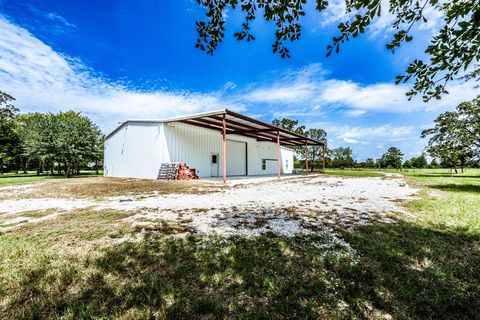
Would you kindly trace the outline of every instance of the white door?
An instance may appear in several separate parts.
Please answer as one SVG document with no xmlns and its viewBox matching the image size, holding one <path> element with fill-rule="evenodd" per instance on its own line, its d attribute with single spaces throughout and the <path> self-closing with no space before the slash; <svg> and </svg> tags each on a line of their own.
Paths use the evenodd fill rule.
<svg viewBox="0 0 480 320">
<path fill-rule="evenodd" d="M 210 159 L 211 165 L 211 177 L 215 177 L 219 176 L 219 164 L 218 166 L 219 160 L 219 154 L 217 153 L 211 153 L 210 157 L 212 158 Z"/>
<path fill-rule="evenodd" d="M 235 141 L 231 140 L 227 140 L 227 155 L 226 159 L 227 163 L 227 175 L 230 176 L 247 175 L 247 143 L 245 142 Z"/>
</svg>

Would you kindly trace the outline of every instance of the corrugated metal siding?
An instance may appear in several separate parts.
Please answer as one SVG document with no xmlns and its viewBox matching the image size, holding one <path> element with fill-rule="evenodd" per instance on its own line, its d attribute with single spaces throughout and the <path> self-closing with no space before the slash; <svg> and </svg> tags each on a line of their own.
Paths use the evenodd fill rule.
<svg viewBox="0 0 480 320">
<path fill-rule="evenodd" d="M 147 178 L 152 179 L 156 178 L 161 163 L 170 161 L 168 153 L 165 147 L 165 137 L 162 123 L 129 123 L 108 139 L 105 143 L 105 155 L 104 172 L 105 176 Z"/>
<path fill-rule="evenodd" d="M 257 170 L 255 174 L 277 174 L 277 145 L 272 142 L 257 142 L 257 154 L 256 159 L 257 164 L 256 166 Z M 266 168 L 264 171 L 262 168 L 262 159 L 266 159 Z"/>
<path fill-rule="evenodd" d="M 219 132 L 207 129 L 180 123 L 167 123 L 165 126 L 165 134 L 167 149 L 169 150 L 171 161 L 176 162 L 184 162 L 190 167 L 196 169 L 199 177 L 209 177 L 211 172 L 210 158 L 212 153 L 217 153 L 221 155 L 221 146 L 222 138 Z M 221 166 L 220 162 L 220 172 L 222 172 Z"/>
<path fill-rule="evenodd" d="M 237 141 L 227 140 L 227 175 L 247 175 L 247 143 Z"/>
<path fill-rule="evenodd" d="M 285 148 L 281 148 L 282 169 L 282 173 L 284 173 L 288 174 L 293 172 L 294 162 L 294 151 Z"/>
</svg>

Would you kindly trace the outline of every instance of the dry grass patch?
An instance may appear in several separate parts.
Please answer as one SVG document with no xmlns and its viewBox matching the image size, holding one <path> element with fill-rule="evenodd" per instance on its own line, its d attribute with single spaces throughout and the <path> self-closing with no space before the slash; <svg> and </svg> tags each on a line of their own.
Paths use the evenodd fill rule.
<svg viewBox="0 0 480 320">
<path fill-rule="evenodd" d="M 37 219 L 45 217 L 50 215 L 56 212 L 56 210 L 54 209 L 50 209 L 48 210 L 37 210 L 25 211 L 21 212 L 18 216 Z"/>
<path fill-rule="evenodd" d="M 32 187 L 28 192 L 7 194 L 0 197 L 4 199 L 14 198 L 97 198 L 119 196 L 128 196 L 146 194 L 158 195 L 178 193 L 183 194 L 187 193 L 192 194 L 199 194 L 222 191 L 222 187 L 198 181 L 164 181 L 141 179 L 118 178 L 102 177 L 97 177 L 93 178 L 74 178 L 66 180 L 49 181 L 40 185 Z"/>
<path fill-rule="evenodd" d="M 61 248 L 61 250 L 84 248 L 112 243 L 117 239 L 133 232 L 132 226 L 123 220 L 136 212 L 131 212 L 112 210 L 102 210 L 98 211 L 90 209 L 82 209 L 62 214 L 54 218 L 45 220 L 30 224 L 26 224 L 19 227 L 10 233 L 17 236 L 26 237 L 32 237 L 44 241 L 49 245 L 53 247 Z"/>
<path fill-rule="evenodd" d="M 162 220 L 157 219 L 156 221 L 148 220 L 143 223 L 135 225 L 134 229 L 136 232 L 140 232 L 149 235 L 153 234 L 158 235 L 167 235 L 184 234 L 188 233 L 190 234 L 194 234 L 197 232 L 191 227 L 187 225 L 192 221 L 190 220 L 185 220 L 178 223 Z"/>
</svg>

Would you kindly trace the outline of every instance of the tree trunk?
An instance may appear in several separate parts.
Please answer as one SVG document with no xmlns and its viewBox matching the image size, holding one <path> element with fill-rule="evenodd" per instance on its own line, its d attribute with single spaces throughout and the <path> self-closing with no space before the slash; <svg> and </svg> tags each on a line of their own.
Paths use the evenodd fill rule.
<svg viewBox="0 0 480 320">
<path fill-rule="evenodd" d="M 4 174 L 3 169 L 3 158 L 0 158 L 0 175 L 3 175 Z"/>
<path fill-rule="evenodd" d="M 22 160 L 23 164 L 23 173 L 26 174 L 27 172 L 27 158 L 25 157 L 24 156 Z"/>
<path fill-rule="evenodd" d="M 68 177 L 70 173 L 70 165 L 66 160 L 64 163 L 64 173 L 66 177 Z"/>
</svg>

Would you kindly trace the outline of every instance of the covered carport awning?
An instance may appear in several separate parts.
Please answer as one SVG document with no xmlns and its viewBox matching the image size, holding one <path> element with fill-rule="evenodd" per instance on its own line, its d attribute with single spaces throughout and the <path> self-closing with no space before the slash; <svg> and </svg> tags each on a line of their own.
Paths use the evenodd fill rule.
<svg viewBox="0 0 480 320">
<path fill-rule="evenodd" d="M 257 139 L 257 141 L 268 141 L 277 142 L 278 134 L 282 145 L 292 146 L 319 145 L 324 145 L 323 142 L 309 138 L 297 133 L 285 129 L 279 128 L 273 125 L 226 109 L 221 110 L 196 114 L 183 117 L 178 117 L 166 120 L 163 122 L 180 122 L 215 130 L 222 131 L 224 119 L 227 125 L 226 134 L 236 134 Z"/>
<path fill-rule="evenodd" d="M 273 125 L 238 113 L 227 109 L 223 109 L 215 111 L 195 114 L 183 117 L 178 117 L 165 120 L 162 122 L 178 122 L 219 131 L 223 134 L 223 179 L 226 183 L 226 148 L 227 135 L 235 134 L 247 137 L 254 138 L 258 141 L 264 141 L 275 142 L 277 146 L 278 177 L 280 177 L 281 164 L 280 157 L 280 145 L 293 147 L 298 146 L 306 146 L 306 170 L 308 175 L 308 145 L 321 145 L 325 150 L 325 143 Z"/>
</svg>

